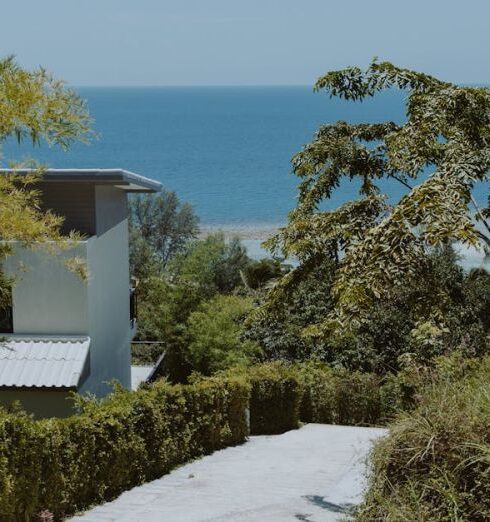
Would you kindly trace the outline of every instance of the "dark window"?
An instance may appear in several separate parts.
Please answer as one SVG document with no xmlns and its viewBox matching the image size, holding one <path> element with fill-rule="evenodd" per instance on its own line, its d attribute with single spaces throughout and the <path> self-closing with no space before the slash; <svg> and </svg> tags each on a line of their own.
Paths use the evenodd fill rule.
<svg viewBox="0 0 490 522">
<path fill-rule="evenodd" d="M 132 329 L 135 325 L 138 313 L 137 292 L 136 288 L 132 287 L 130 289 L 130 321 Z"/>
<path fill-rule="evenodd" d="M 12 302 L 12 293 L 11 289 L 8 289 L 7 304 L 0 308 L 0 333 L 13 333 L 13 325 Z"/>
</svg>

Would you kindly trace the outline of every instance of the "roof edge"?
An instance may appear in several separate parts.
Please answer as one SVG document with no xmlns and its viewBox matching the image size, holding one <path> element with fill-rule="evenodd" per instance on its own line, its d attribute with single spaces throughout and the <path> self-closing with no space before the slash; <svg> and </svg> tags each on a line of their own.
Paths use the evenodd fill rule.
<svg viewBox="0 0 490 522">
<path fill-rule="evenodd" d="M 52 182 L 84 182 L 98 184 L 105 184 L 114 185 L 128 192 L 157 192 L 161 190 L 162 184 L 157 181 L 124 169 L 117 168 L 111 169 L 49 169 L 41 170 L 24 168 L 26 169 L 0 169 L 0 174 L 9 174 L 26 175 L 38 172 L 41 172 L 43 181 Z"/>
</svg>

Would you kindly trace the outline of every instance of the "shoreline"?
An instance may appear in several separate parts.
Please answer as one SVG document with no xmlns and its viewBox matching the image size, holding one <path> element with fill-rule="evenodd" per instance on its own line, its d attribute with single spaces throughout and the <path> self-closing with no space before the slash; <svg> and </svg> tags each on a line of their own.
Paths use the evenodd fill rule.
<svg viewBox="0 0 490 522">
<path fill-rule="evenodd" d="M 265 241 L 277 233 L 279 228 L 284 225 L 279 224 L 275 225 L 229 225 L 223 224 L 221 225 L 204 225 L 200 227 L 199 238 L 204 238 L 210 235 L 218 233 L 222 233 L 227 240 L 234 238 L 244 240 Z"/>
</svg>

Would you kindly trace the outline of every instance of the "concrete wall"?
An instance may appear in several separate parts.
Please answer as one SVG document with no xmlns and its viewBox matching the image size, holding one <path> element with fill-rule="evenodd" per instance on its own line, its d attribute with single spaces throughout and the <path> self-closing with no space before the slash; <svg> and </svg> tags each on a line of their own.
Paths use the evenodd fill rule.
<svg viewBox="0 0 490 522">
<path fill-rule="evenodd" d="M 13 402 L 20 402 L 23 408 L 28 412 L 33 414 L 35 418 L 58 417 L 66 417 L 74 414 L 74 403 L 69 392 L 65 390 L 58 391 L 54 391 L 42 389 L 16 390 L 6 390 L 0 389 L 0 405 L 7 407 L 11 406 Z"/>
<path fill-rule="evenodd" d="M 15 278 L 12 294 L 13 302 L 13 318 L 14 334 L 78 335 L 89 335 L 88 296 L 88 285 L 80 276 L 68 270 L 65 264 L 67 259 L 76 257 L 87 261 L 87 247 L 93 240 L 78 242 L 74 248 L 60 250 L 54 245 L 27 249 L 13 242 L 13 254 L 5 260 L 4 269 L 7 274 Z"/>
<path fill-rule="evenodd" d="M 41 200 L 42 208 L 46 210 L 51 210 L 56 214 L 64 217 L 64 222 L 62 226 L 62 231 L 66 234 L 73 230 L 80 232 L 88 236 L 94 235 L 96 232 L 95 186 L 91 183 L 63 182 L 40 182 L 38 185 L 42 195 Z"/>
<path fill-rule="evenodd" d="M 113 187 L 100 186 L 96 188 L 97 222 L 98 237 L 88 245 L 89 290 L 88 295 L 89 329 L 91 340 L 91 372 L 81 391 L 90 391 L 99 396 L 105 395 L 111 388 L 106 382 L 116 378 L 124 387 L 129 389 L 131 384 L 130 365 L 130 337 L 131 333 L 129 315 L 129 268 L 127 206 L 126 196 L 124 192 Z"/>
</svg>

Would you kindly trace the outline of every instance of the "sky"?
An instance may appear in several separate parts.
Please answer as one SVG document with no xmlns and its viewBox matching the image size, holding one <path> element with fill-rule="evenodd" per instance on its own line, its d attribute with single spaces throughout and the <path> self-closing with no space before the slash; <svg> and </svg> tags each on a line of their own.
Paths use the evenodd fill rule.
<svg viewBox="0 0 490 522">
<path fill-rule="evenodd" d="M 0 33 L 0 55 L 15 54 L 22 65 L 28 67 L 43 66 L 73 86 L 98 85 L 311 85 L 323 72 L 351 65 L 366 66 L 374 56 L 458 83 L 490 83 L 490 29 L 490 0 L 166 0 L 17 0 L 2 2 L 2 21 Z"/>
</svg>

